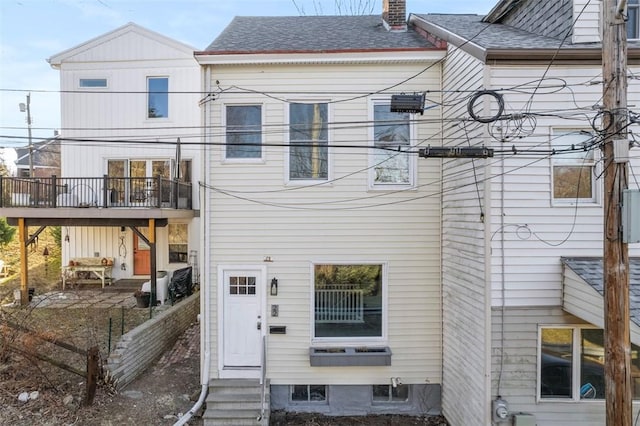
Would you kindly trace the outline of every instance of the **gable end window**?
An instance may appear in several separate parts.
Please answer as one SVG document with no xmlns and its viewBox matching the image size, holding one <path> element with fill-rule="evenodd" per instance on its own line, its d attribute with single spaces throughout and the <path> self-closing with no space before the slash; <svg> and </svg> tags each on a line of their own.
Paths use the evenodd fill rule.
<svg viewBox="0 0 640 426">
<path fill-rule="evenodd" d="M 383 188 L 393 186 L 404 186 L 413 185 L 414 161 L 407 151 L 410 146 L 411 136 L 410 113 L 391 112 L 389 103 L 375 102 L 373 106 L 373 138 L 374 148 L 372 156 L 371 179 L 373 186 L 377 188 Z"/>
<path fill-rule="evenodd" d="M 105 78 L 80 78 L 79 81 L 79 87 L 82 88 L 107 88 L 107 79 Z"/>
<path fill-rule="evenodd" d="M 262 109 L 260 105 L 249 105 L 247 106 L 226 106 L 226 153 L 225 155 L 227 159 L 237 159 L 262 158 Z"/>
<path fill-rule="evenodd" d="M 594 203 L 598 200 L 596 196 L 595 149 L 589 145 L 593 137 L 588 133 L 579 131 L 555 130 L 552 137 L 551 146 L 557 153 L 551 157 L 553 182 L 553 199 L 556 204 L 587 203 Z"/>
<path fill-rule="evenodd" d="M 168 118 L 169 105 L 168 98 L 168 86 L 169 82 L 168 77 L 147 77 L 147 90 L 148 94 L 147 101 L 147 118 L 153 119 L 158 118 Z"/>
<path fill-rule="evenodd" d="M 290 123 L 289 134 L 289 180 L 328 180 L 328 103 L 290 103 L 289 108 L 289 119 Z"/>
</svg>

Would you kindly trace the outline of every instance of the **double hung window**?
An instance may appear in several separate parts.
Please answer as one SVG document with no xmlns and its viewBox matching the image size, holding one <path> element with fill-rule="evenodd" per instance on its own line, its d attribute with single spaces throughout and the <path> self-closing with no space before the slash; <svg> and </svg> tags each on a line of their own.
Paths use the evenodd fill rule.
<svg viewBox="0 0 640 426">
<path fill-rule="evenodd" d="M 632 39 L 640 39 L 640 0 L 628 0 L 627 7 L 627 38 L 631 40 Z"/>
<path fill-rule="evenodd" d="M 237 159 L 262 158 L 262 109 L 260 105 L 249 105 L 245 106 L 226 106 L 226 159 Z"/>
<path fill-rule="evenodd" d="M 289 120 L 290 124 L 289 131 L 289 181 L 312 180 L 328 180 L 328 103 L 291 103 L 289 107 Z"/>
<path fill-rule="evenodd" d="M 552 157 L 553 193 L 553 200 L 557 203 L 593 203 L 597 202 L 595 179 L 595 148 L 590 145 L 592 137 L 589 133 L 578 131 L 556 130 L 552 137 L 551 146 L 555 153 Z"/>
<path fill-rule="evenodd" d="M 372 182 L 374 187 L 382 188 L 394 185 L 408 186 L 413 184 L 413 161 L 408 151 L 411 139 L 410 113 L 391 112 L 389 103 L 373 103 L 373 136 L 374 150 L 372 158 Z"/>
</svg>

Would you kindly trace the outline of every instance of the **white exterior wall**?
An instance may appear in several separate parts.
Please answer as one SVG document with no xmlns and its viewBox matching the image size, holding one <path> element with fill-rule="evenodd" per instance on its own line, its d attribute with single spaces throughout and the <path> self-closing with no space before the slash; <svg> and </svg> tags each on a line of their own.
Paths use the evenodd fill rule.
<svg viewBox="0 0 640 426">
<path fill-rule="evenodd" d="M 198 182 L 201 177 L 201 111 L 199 105 L 201 86 L 200 67 L 193 57 L 193 50 L 187 46 L 132 24 L 123 27 L 54 56 L 49 61 L 60 70 L 61 108 L 62 117 L 61 170 L 62 177 L 101 177 L 107 173 L 107 159 L 125 159 L 166 160 L 176 158 L 176 139 L 181 137 L 181 159 L 191 160 L 193 189 L 193 209 L 199 209 Z M 126 229 L 124 243 L 120 241 L 120 227 L 69 227 L 70 243 L 63 242 L 63 263 L 73 257 L 92 255 L 96 252 L 116 258 L 113 273 L 115 279 L 133 276 L 133 233 Z M 147 119 L 147 76 L 165 76 L 169 79 L 169 118 Z M 157 228 L 157 266 L 159 270 L 177 269 L 185 264 L 168 264 L 167 228 Z M 189 221 L 189 250 L 199 250 L 199 218 Z M 107 78 L 107 88 L 79 88 L 80 78 Z M 70 141 L 64 139 L 105 139 L 105 142 Z M 140 140 L 150 142 L 141 144 L 116 142 Z M 103 188 L 94 188 L 99 200 Z M 128 266 L 124 270 L 119 267 L 123 262 Z"/>
<path fill-rule="evenodd" d="M 493 339 L 493 368 L 492 377 L 493 395 L 499 394 L 508 401 L 510 413 L 522 412 L 534 414 L 537 426 L 599 426 L 605 424 L 605 400 L 573 402 L 548 401 L 537 401 L 536 390 L 538 378 L 537 356 L 538 350 L 538 326 L 582 325 L 586 322 L 563 312 L 560 307 L 538 308 L 523 308 L 494 308 L 493 313 L 492 335 Z"/>
<path fill-rule="evenodd" d="M 487 395 L 489 391 L 486 381 L 488 366 L 488 294 L 486 290 L 484 228 L 481 213 L 485 213 L 485 166 L 490 160 L 457 159 L 444 161 L 442 197 L 443 221 L 443 379 L 442 397 L 443 412 L 452 425 L 480 425 L 485 423 Z M 484 144 L 484 126 L 471 122 L 457 124 L 453 119 L 467 115 L 465 100 L 469 92 L 483 87 L 483 63 L 457 49 L 451 49 L 443 70 L 443 90 L 449 94 L 444 97 L 445 104 L 450 106 L 443 108 L 443 145 L 460 147 L 477 146 Z M 447 92 L 455 90 L 462 92 Z"/>
<path fill-rule="evenodd" d="M 599 67 L 573 67 L 552 67 L 547 74 L 547 84 L 567 83 L 569 87 L 547 95 L 541 88 L 535 96 L 530 112 L 568 111 L 573 114 L 565 119 L 554 116 L 537 116 L 533 135 L 503 143 L 493 142 L 496 149 L 509 149 L 514 145 L 520 154 L 499 156 L 492 161 L 492 199 L 491 232 L 493 305 L 521 306 L 561 306 L 562 300 L 560 257 L 602 256 L 603 226 L 603 190 L 601 177 L 597 182 L 598 200 L 597 204 L 563 205 L 552 202 L 551 160 L 542 154 L 526 155 L 526 149 L 550 150 L 550 136 L 554 129 L 581 129 L 592 131 L 588 117 L 594 117 L 590 107 L 601 100 L 602 84 L 585 84 L 591 81 L 601 81 Z M 546 67 L 533 68 L 494 66 L 491 70 L 491 87 L 505 88 L 537 80 L 544 74 Z M 530 94 L 505 92 L 506 113 L 521 112 L 530 98 Z M 640 100 L 640 85 L 634 80 L 630 80 L 628 105 L 636 105 Z M 634 158 L 632 163 L 636 176 L 640 176 L 640 159 L 637 147 L 631 151 Z M 640 254 L 640 244 L 630 244 L 629 248 L 631 256 Z M 631 175 L 629 182 L 630 188 L 638 187 Z M 587 115 L 572 113 L 582 107 Z M 600 150 L 596 148 L 596 158 L 600 158 Z M 632 125 L 630 131 L 638 126 Z"/>
<path fill-rule="evenodd" d="M 208 179 L 214 187 L 235 192 L 235 198 L 210 190 L 206 193 L 208 214 L 203 218 L 211 229 L 207 236 L 210 252 L 206 285 L 211 289 L 216 288 L 218 264 L 258 264 L 267 266 L 267 282 L 276 277 L 279 283 L 279 296 L 268 296 L 267 305 L 279 304 L 279 318 L 274 318 L 265 313 L 262 326 L 287 325 L 287 335 L 268 335 L 267 376 L 273 384 L 354 384 L 390 383 L 390 377 L 401 377 L 403 383 L 441 383 L 440 209 L 439 194 L 440 164 L 436 161 L 417 161 L 419 189 L 403 192 L 367 191 L 369 159 L 366 150 L 331 148 L 329 163 L 331 184 L 301 189 L 285 184 L 286 155 L 283 147 L 264 147 L 265 161 L 252 164 L 222 162 L 222 148 L 213 146 L 209 158 L 210 172 Z M 312 262 L 379 262 L 386 263 L 388 275 L 385 308 L 388 314 L 385 342 L 393 351 L 391 367 L 310 367 L 308 350 L 311 345 L 312 309 Z M 371 92 L 388 87 L 424 69 L 426 64 L 384 64 L 214 67 L 211 78 L 223 87 L 234 85 L 260 92 L 287 91 L 295 94 L 278 94 L 278 98 L 313 101 L 335 101 L 339 91 Z M 263 112 L 264 143 L 287 144 L 287 103 L 267 96 L 223 93 L 212 102 L 207 117 L 214 129 L 223 121 L 225 103 L 261 103 Z M 329 104 L 329 122 L 349 122 L 362 123 L 330 131 L 329 144 L 370 144 L 369 105 L 367 98 Z M 435 68 L 393 90 L 410 92 L 439 87 L 439 74 Z M 432 109 L 419 116 L 417 139 L 422 140 L 439 132 L 438 109 Z M 217 372 L 218 323 L 215 312 L 210 319 L 211 372 Z M 213 132 L 212 143 L 223 143 L 223 129 Z M 218 304 L 216 291 L 209 291 L 210 305 L 215 308 Z M 311 92 L 328 92 L 324 95 L 303 95 Z M 273 263 L 262 262 L 269 255 Z"/>
<path fill-rule="evenodd" d="M 592 43 L 601 41 L 600 26 L 602 0 L 597 1 L 583 0 L 573 0 L 573 22 L 576 22 L 573 26 L 572 43 Z"/>
</svg>

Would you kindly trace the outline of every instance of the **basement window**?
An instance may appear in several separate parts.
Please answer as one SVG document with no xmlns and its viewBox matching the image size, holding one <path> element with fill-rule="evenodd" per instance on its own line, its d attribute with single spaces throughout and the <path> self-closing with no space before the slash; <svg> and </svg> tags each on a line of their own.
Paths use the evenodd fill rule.
<svg viewBox="0 0 640 426">
<path fill-rule="evenodd" d="M 372 385 L 372 397 L 374 403 L 389 403 L 404 402 L 408 401 L 409 395 L 409 386 L 401 384 L 395 387 L 389 384 L 383 385 Z"/>
<path fill-rule="evenodd" d="M 317 403 L 325 403 L 327 400 L 327 390 L 325 385 L 292 385 L 290 388 L 290 397 L 292 402 L 296 402 L 300 403 L 304 402 Z"/>
</svg>

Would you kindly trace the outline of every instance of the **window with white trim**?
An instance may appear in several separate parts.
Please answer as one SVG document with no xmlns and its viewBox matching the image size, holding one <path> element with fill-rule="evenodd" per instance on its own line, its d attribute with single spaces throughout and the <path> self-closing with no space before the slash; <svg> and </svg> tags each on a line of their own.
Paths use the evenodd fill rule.
<svg viewBox="0 0 640 426">
<path fill-rule="evenodd" d="M 373 143 L 375 148 L 372 155 L 371 179 L 373 187 L 381 188 L 393 186 L 405 186 L 413 185 L 414 161 L 408 150 L 411 144 L 411 134 L 410 113 L 391 112 L 389 101 L 373 101 Z"/>
<path fill-rule="evenodd" d="M 314 264 L 314 291 L 313 295 L 314 311 L 314 323 L 313 334 L 314 338 L 326 339 L 355 338 L 383 338 L 383 295 L 384 277 L 382 264 Z"/>
<path fill-rule="evenodd" d="M 539 333 L 539 378 L 538 395 L 541 400 L 570 400 L 575 401 L 595 399 L 600 400 L 605 399 L 604 358 L 604 337 L 602 329 L 579 327 L 541 327 Z M 631 376 L 633 399 L 640 399 L 640 369 L 639 346 L 631 344 Z"/>
<path fill-rule="evenodd" d="M 636 39 L 640 39 L 640 0 L 628 0 L 627 7 L 627 37 L 629 40 Z"/>
<path fill-rule="evenodd" d="M 595 203 L 597 199 L 595 164 L 595 147 L 591 146 L 593 138 L 591 134 L 585 131 L 575 130 L 561 130 L 555 129 L 551 139 L 551 148 L 556 152 L 551 156 L 553 183 L 553 199 L 555 203 Z"/>
<path fill-rule="evenodd" d="M 147 77 L 147 90 L 148 94 L 147 101 L 147 118 L 153 119 L 158 118 L 168 118 L 169 106 L 169 98 L 168 94 L 169 90 L 169 81 L 168 77 Z"/>
<path fill-rule="evenodd" d="M 293 181 L 310 180 L 328 180 L 328 103 L 289 103 L 289 180 Z"/>
<path fill-rule="evenodd" d="M 228 159 L 253 159 L 262 157 L 262 107 L 259 105 L 230 105 L 226 107 L 226 144 L 225 157 Z"/>
<path fill-rule="evenodd" d="M 79 87 L 82 88 L 98 89 L 103 88 L 107 88 L 107 79 L 105 78 L 80 78 L 79 81 Z"/>
</svg>

